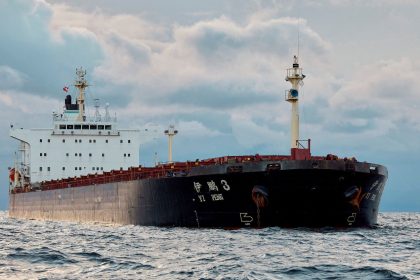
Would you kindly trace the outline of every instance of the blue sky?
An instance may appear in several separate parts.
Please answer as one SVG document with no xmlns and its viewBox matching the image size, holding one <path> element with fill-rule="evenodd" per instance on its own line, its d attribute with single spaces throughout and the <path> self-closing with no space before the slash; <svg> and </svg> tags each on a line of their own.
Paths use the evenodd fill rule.
<svg viewBox="0 0 420 280">
<path fill-rule="evenodd" d="M 10 123 L 24 127 L 51 127 L 51 111 L 60 108 L 63 97 L 62 87 L 73 80 L 75 67 L 82 66 L 87 69 L 92 86 L 88 91 L 88 103 L 96 97 L 111 104 L 111 109 L 126 127 L 148 129 L 143 135 L 140 156 L 142 164 L 152 164 L 155 151 L 161 160 L 166 160 L 166 140 L 161 132 L 170 123 L 175 123 L 180 132 L 175 139 L 174 156 L 178 161 L 227 155 L 264 153 L 289 154 L 290 103 L 284 102 L 284 91 L 290 87 L 284 80 L 285 72 L 297 50 L 297 29 L 300 35 L 300 60 L 307 76 L 301 97 L 301 138 L 313 139 L 313 153 L 319 155 L 331 153 L 386 165 L 390 175 L 381 206 L 382 211 L 420 211 L 420 173 L 416 170 L 420 165 L 420 64 L 419 1 L 368 0 L 362 1 L 314 0 L 288 1 L 229 0 L 197 1 L 190 0 L 172 1 L 86 1 L 0 0 L 0 130 L 0 167 L 3 186 L 0 196 L 0 208 L 7 209 L 7 167 L 12 164 L 17 143 L 7 136 Z"/>
</svg>

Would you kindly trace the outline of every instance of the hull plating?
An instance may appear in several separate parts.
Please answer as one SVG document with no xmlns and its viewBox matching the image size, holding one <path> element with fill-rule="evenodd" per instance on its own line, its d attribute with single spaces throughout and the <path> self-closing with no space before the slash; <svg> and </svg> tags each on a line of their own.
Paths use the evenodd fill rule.
<svg viewBox="0 0 420 280">
<path fill-rule="evenodd" d="M 305 226 L 311 227 L 330 226 L 373 226 L 376 222 L 381 195 L 387 178 L 386 167 L 364 163 L 354 163 L 350 167 L 343 161 L 324 161 L 295 161 L 226 165 L 198 168 L 185 176 L 147 179 L 44 191 L 10 194 L 9 212 L 11 217 L 53 220 L 64 220 L 84 222 L 96 222 L 158 226 L 215 227 Z"/>
</svg>

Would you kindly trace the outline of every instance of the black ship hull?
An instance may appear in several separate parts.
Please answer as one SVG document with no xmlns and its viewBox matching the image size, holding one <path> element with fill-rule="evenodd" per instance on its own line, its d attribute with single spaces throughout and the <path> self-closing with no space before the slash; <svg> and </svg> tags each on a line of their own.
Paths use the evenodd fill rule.
<svg viewBox="0 0 420 280">
<path fill-rule="evenodd" d="M 380 165 L 339 160 L 286 160 L 284 161 L 268 161 L 200 166 L 192 169 L 188 174 L 174 173 L 162 178 L 152 178 L 61 189 L 15 193 L 10 193 L 9 213 L 11 217 L 88 222 L 97 222 L 154 226 L 211 227 L 221 227 L 225 228 L 278 226 L 287 227 L 320 227 L 324 226 L 345 227 L 370 227 L 376 224 L 380 199 L 387 177 L 387 169 Z"/>
</svg>

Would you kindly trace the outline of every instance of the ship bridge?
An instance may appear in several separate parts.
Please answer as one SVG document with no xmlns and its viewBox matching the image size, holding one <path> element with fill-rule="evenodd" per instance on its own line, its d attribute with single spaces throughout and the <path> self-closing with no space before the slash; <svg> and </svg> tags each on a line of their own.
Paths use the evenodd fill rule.
<svg viewBox="0 0 420 280">
<path fill-rule="evenodd" d="M 74 85 L 78 90 L 78 95 L 74 103 L 70 94 L 65 97 L 65 106 L 61 113 L 52 112 L 53 128 L 45 128 L 25 129 L 11 126 L 10 137 L 19 140 L 19 147 L 15 160 L 15 181 L 11 182 L 12 186 L 24 186 L 32 183 L 73 177 L 90 174 L 99 174 L 113 170 L 121 170 L 139 166 L 139 153 L 140 133 L 139 129 L 118 129 L 116 116 L 111 117 L 109 113 L 109 107 L 107 103 L 103 114 L 101 114 L 98 100 L 95 100 L 95 114 L 91 117 L 85 116 L 85 89 L 88 85 L 85 79 L 86 71 L 77 68 L 77 78 Z"/>
</svg>

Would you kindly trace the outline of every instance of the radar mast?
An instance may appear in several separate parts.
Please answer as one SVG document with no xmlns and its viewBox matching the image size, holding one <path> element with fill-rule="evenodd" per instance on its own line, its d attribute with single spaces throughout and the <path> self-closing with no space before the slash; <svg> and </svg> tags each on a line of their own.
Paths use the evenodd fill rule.
<svg viewBox="0 0 420 280">
<path fill-rule="evenodd" d="M 76 120 L 81 122 L 85 121 L 85 89 L 89 86 L 86 79 L 85 78 L 86 74 L 86 70 L 84 70 L 81 66 L 80 68 L 76 68 L 76 72 L 77 78 L 76 78 L 74 86 L 79 89 L 79 94 L 77 98 L 77 102 L 79 109 L 79 114 Z"/>
<path fill-rule="evenodd" d="M 287 74 L 285 80 L 291 83 L 292 86 L 291 89 L 286 91 L 286 100 L 292 104 L 291 121 L 291 149 L 298 148 L 299 132 L 299 89 L 303 84 L 303 80 L 306 76 L 302 74 L 302 68 L 299 67 L 298 57 L 295 54 L 292 67 L 287 69 Z"/>
</svg>

